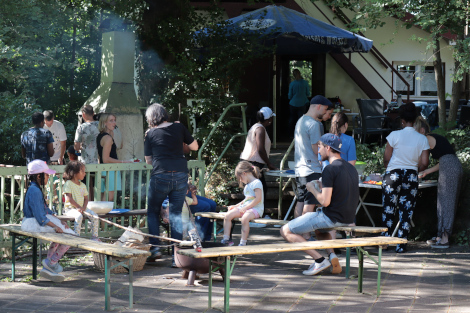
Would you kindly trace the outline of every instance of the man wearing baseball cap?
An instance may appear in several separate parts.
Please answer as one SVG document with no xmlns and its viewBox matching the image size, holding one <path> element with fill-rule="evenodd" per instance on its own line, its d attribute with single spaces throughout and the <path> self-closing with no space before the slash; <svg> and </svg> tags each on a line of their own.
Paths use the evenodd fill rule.
<svg viewBox="0 0 470 313">
<path fill-rule="evenodd" d="M 315 212 L 309 212 L 291 221 L 286 225 L 281 228 L 281 235 L 289 242 L 304 242 L 307 240 L 301 235 L 315 230 L 319 239 L 327 240 L 332 239 L 329 233 L 319 233 L 317 229 L 331 228 L 337 226 L 346 226 L 354 222 L 356 208 L 359 198 L 358 174 L 354 166 L 342 159 L 340 153 L 341 145 L 341 141 L 339 137 L 331 133 L 327 133 L 320 138 L 319 149 L 322 157 L 322 161 L 328 160 L 330 164 L 326 166 L 323 172 L 321 182 L 317 181 L 309 182 L 306 187 L 314 196 L 318 201 L 322 207 Z M 315 250 L 306 250 L 305 252 L 312 257 L 315 261 L 307 270 L 303 271 L 303 275 L 315 275 L 333 265 L 332 273 L 341 273 L 341 268 L 337 256 L 334 254 L 332 249 L 328 249 L 329 259 L 325 259 L 322 255 Z"/>
<path fill-rule="evenodd" d="M 295 218 L 307 212 L 313 212 L 315 207 L 318 203 L 311 193 L 307 191 L 306 186 L 307 182 L 317 180 L 321 177 L 322 167 L 318 158 L 318 142 L 323 132 L 323 127 L 321 121 L 323 116 L 332 104 L 328 99 L 320 95 L 311 98 L 310 106 L 308 112 L 299 119 L 295 127 L 295 169 L 297 188 L 297 202 L 294 213 Z"/>
</svg>

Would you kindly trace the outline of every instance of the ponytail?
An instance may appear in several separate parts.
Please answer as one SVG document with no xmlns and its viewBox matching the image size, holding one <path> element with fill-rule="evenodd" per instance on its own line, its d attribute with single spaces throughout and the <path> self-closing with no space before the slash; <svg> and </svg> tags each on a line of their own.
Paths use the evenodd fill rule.
<svg viewBox="0 0 470 313">
<path fill-rule="evenodd" d="M 333 116 L 330 129 L 330 133 L 334 134 L 339 137 L 341 136 L 341 130 L 340 130 L 345 124 L 349 122 L 349 120 L 346 114 L 342 112 L 335 114 L 334 117 Z"/>
</svg>

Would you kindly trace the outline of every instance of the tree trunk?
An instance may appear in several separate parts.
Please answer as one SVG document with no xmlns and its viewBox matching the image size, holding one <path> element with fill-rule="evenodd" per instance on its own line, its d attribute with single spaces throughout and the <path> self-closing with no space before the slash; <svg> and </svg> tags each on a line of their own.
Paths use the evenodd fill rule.
<svg viewBox="0 0 470 313">
<path fill-rule="evenodd" d="M 447 128 L 451 128 L 455 127 L 455 123 L 457 119 L 457 114 L 460 96 L 461 94 L 461 83 L 462 82 L 453 80 L 452 87 L 452 94 L 449 113 L 449 117 L 447 123 L 449 123 L 449 127 Z M 457 60 L 455 60 L 455 69 L 456 69 L 460 66 L 460 62 Z M 451 124 L 450 126 L 450 122 L 455 122 Z"/>
<path fill-rule="evenodd" d="M 444 79 L 442 61 L 440 51 L 440 36 L 436 37 L 433 37 L 434 42 L 435 46 L 433 50 L 434 54 L 433 63 L 435 75 L 437 86 L 438 108 L 438 119 L 440 127 L 445 127 L 446 121 L 446 116 L 445 93 L 445 83 Z"/>
</svg>

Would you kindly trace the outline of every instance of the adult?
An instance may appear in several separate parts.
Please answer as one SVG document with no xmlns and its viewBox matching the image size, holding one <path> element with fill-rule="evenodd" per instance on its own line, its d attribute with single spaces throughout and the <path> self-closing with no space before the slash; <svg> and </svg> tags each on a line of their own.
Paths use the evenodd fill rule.
<svg viewBox="0 0 470 313">
<path fill-rule="evenodd" d="M 60 122 L 54 119 L 54 114 L 52 110 L 47 110 L 43 112 L 45 120 L 45 124 L 44 128 L 52 133 L 54 141 L 53 145 L 54 151 L 53 155 L 50 159 L 52 165 L 61 165 L 65 164 L 64 161 L 64 157 L 66 149 L 66 143 L 67 137 L 64 125 Z"/>
<path fill-rule="evenodd" d="M 84 122 L 77 127 L 74 140 L 74 147 L 76 151 L 80 151 L 81 155 L 79 156 L 79 160 L 85 164 L 98 164 L 97 138 L 100 132 L 98 128 L 98 122 L 94 118 L 94 111 L 92 106 L 88 105 L 84 105 L 81 110 Z"/>
<path fill-rule="evenodd" d="M 261 169 L 267 166 L 271 171 L 277 168 L 270 162 L 269 157 L 271 145 L 271 141 L 267 133 L 266 128 L 272 124 L 273 118 L 275 115 L 269 107 L 262 107 L 257 113 L 257 123 L 252 126 L 248 132 L 244 149 L 240 156 L 240 159 L 247 161 Z M 264 199 L 266 199 L 267 191 L 267 186 L 264 175 L 262 173 L 260 179 L 263 185 Z"/>
<path fill-rule="evenodd" d="M 419 177 L 424 177 L 431 173 L 438 171 L 439 175 L 438 180 L 437 208 L 438 226 L 438 232 L 436 237 L 426 242 L 434 248 L 449 248 L 449 238 L 452 233 L 455 212 L 457 207 L 460 190 L 460 184 L 462 179 L 463 171 L 462 166 L 452 146 L 446 138 L 440 135 L 436 134 L 430 132 L 430 128 L 425 119 L 419 116 L 414 124 L 414 128 L 420 133 L 426 136 L 430 147 L 430 153 L 433 158 L 439 162 L 436 165 L 419 173 Z"/>
<path fill-rule="evenodd" d="M 411 102 L 401 106 L 399 114 L 403 129 L 398 131 L 393 131 L 386 139 L 387 141 L 384 154 L 384 165 L 386 169 L 383 180 L 382 191 L 383 212 L 382 217 L 382 226 L 387 227 L 387 231 L 381 234 L 389 237 L 392 233 L 393 219 L 398 206 L 400 224 L 398 232 L 398 237 L 407 239 L 411 227 L 410 223 L 416 202 L 416 198 L 418 191 L 418 170 L 421 171 L 427 168 L 429 161 L 429 145 L 426 137 L 415 130 L 413 125 L 418 115 L 415 105 Z M 396 253 L 402 253 L 406 251 L 406 244 L 400 244 L 396 246 Z"/>
<path fill-rule="evenodd" d="M 54 149 L 53 144 L 54 140 L 52 134 L 49 130 L 44 129 L 44 115 L 39 112 L 35 112 L 32 116 L 32 122 L 34 126 L 28 130 L 22 133 L 21 138 L 21 151 L 22 157 L 26 159 L 26 166 L 32 161 L 36 159 L 42 160 L 49 164 L 50 162 L 50 157 L 54 155 Z"/>
<path fill-rule="evenodd" d="M 148 219 L 149 233 L 153 235 L 159 235 L 159 224 L 161 205 L 168 195 L 170 217 L 171 237 L 177 239 L 182 239 L 182 223 L 181 216 L 182 208 L 188 188 L 188 174 L 187 161 L 183 152 L 183 144 L 186 144 L 190 150 L 195 151 L 198 149 L 198 143 L 191 135 L 187 129 L 181 123 L 172 123 L 168 122 L 168 114 L 164 107 L 160 104 L 154 103 L 146 109 L 146 118 L 150 128 L 146 133 L 144 143 L 144 153 L 146 163 L 153 165 L 148 192 Z M 153 247 L 147 261 L 153 261 L 161 256 L 159 249 L 159 240 L 156 238 L 150 238 L 149 240 Z"/>
<path fill-rule="evenodd" d="M 305 113 L 307 104 L 308 105 L 309 102 L 308 98 L 311 94 L 309 85 L 307 81 L 303 79 L 298 69 L 294 69 L 292 73 L 295 79 L 290 83 L 288 95 L 290 112 L 289 121 L 289 132 L 291 135 L 294 130 L 294 127 L 299 118 Z"/>
<path fill-rule="evenodd" d="M 354 166 L 342 159 L 340 155 L 341 140 L 334 134 L 327 133 L 320 138 L 320 153 L 322 156 L 322 160 L 329 160 L 329 164 L 323 171 L 321 184 L 317 181 L 307 183 L 307 188 L 314 196 L 318 201 L 322 207 L 315 212 L 310 212 L 306 213 L 302 216 L 296 218 L 281 228 L 281 235 L 289 242 L 305 242 L 306 240 L 301 234 L 317 231 L 317 239 L 322 240 L 328 240 L 332 238 L 328 232 L 324 233 L 319 233 L 318 229 L 335 227 L 348 225 L 354 221 L 356 207 L 359 199 L 359 189 L 357 181 L 358 174 Z M 306 250 L 305 252 L 312 257 L 315 261 L 307 270 L 303 271 L 303 275 L 315 275 L 333 265 L 333 273 L 341 273 L 341 267 L 338 259 L 332 249 L 328 249 L 329 256 L 329 260 L 324 258 L 320 253 L 315 250 Z"/>
<path fill-rule="evenodd" d="M 306 190 L 306 185 L 308 181 L 318 180 L 321 176 L 322 168 L 318 156 L 318 141 L 320 140 L 322 127 L 321 120 L 328 107 L 332 105 L 328 99 L 318 94 L 311 100 L 309 109 L 306 114 L 301 117 L 297 122 L 295 129 L 295 169 L 297 188 L 297 202 L 293 217 L 297 217 L 306 212 L 312 212 L 315 206 L 318 202 L 312 194 Z"/>
<path fill-rule="evenodd" d="M 104 113 L 100 115 L 98 127 L 100 132 L 96 139 L 99 159 L 99 164 L 116 163 L 131 163 L 131 161 L 119 160 L 116 152 L 117 148 L 113 138 L 114 134 L 114 129 L 116 125 L 116 115 L 108 113 Z M 101 176 L 106 176 L 109 181 L 108 197 L 108 201 L 113 201 L 115 192 L 121 190 L 121 175 L 120 171 L 109 171 L 109 177 L 104 170 Z M 101 189 L 102 196 L 101 197 L 103 201 L 106 200 L 106 193 L 105 195 L 106 185 L 103 178 Z M 116 185 L 114 184 L 116 179 Z"/>
<path fill-rule="evenodd" d="M 348 124 L 349 120 L 347 115 L 343 112 L 338 112 L 340 113 L 335 114 L 333 118 L 331 123 L 330 132 L 340 137 L 342 143 L 341 150 L 341 158 L 347 161 L 354 166 L 356 163 L 357 158 L 356 155 L 356 147 L 355 143 L 354 138 L 346 134 L 349 125 Z"/>
</svg>

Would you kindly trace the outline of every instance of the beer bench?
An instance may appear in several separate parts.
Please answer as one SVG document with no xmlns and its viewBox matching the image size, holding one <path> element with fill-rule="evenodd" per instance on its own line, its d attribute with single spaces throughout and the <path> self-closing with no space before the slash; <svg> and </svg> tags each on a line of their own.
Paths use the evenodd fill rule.
<svg viewBox="0 0 470 313">
<path fill-rule="evenodd" d="M 110 297 L 111 293 L 110 284 L 110 271 L 114 268 L 120 265 L 129 270 L 129 307 L 133 308 L 133 258 L 144 256 L 150 256 L 150 252 L 131 248 L 126 248 L 106 243 L 94 241 L 80 237 L 62 233 L 37 233 L 22 231 L 20 225 L 8 224 L 4 225 L 0 225 L 0 229 L 8 231 L 12 237 L 12 280 L 15 281 L 15 262 L 16 250 L 25 243 L 32 243 L 33 251 L 32 265 L 33 269 L 33 279 L 37 279 L 37 239 L 55 242 L 73 247 L 75 247 L 89 251 L 105 254 L 105 309 L 110 311 Z M 130 265 L 125 264 L 128 260 Z M 17 237 L 20 237 L 17 242 Z M 118 260 L 113 260 L 114 257 Z"/>
<path fill-rule="evenodd" d="M 320 229 L 324 231 L 330 230 L 343 231 L 346 233 L 347 238 L 356 237 L 354 236 L 362 237 L 366 234 L 375 234 L 387 231 L 386 227 L 355 226 L 354 226 L 340 226 L 326 229 Z M 269 219 L 260 218 L 258 219 L 253 219 L 251 222 L 274 226 L 278 225 L 283 226 L 289 222 L 285 220 Z M 208 218 L 212 221 L 218 220 L 224 220 L 226 213 L 204 212 L 196 213 L 194 215 Z M 351 247 L 346 247 L 346 264 L 345 277 L 349 279 L 350 267 L 350 253 Z M 217 230 L 217 226 L 214 221 L 214 243 L 216 240 Z M 236 218 L 232 220 L 240 223 L 240 218 Z"/>
<path fill-rule="evenodd" d="M 364 255 L 378 265 L 377 284 L 377 296 L 380 295 L 381 265 L 382 247 L 393 244 L 404 244 L 408 241 L 402 238 L 390 237 L 365 237 L 363 238 L 357 238 L 341 239 L 318 241 L 311 241 L 300 243 L 283 243 L 242 246 L 221 247 L 213 248 L 204 248 L 201 253 L 191 249 L 177 251 L 179 254 L 195 258 L 209 258 L 209 265 L 208 306 L 209 311 L 212 307 L 212 272 L 218 270 L 219 266 L 224 266 L 225 271 L 224 288 L 224 312 L 229 312 L 230 284 L 230 277 L 235 265 L 236 260 L 239 255 L 277 253 L 297 251 L 302 251 L 312 249 L 325 249 L 344 248 L 359 247 L 357 256 L 359 261 L 358 272 L 358 292 L 362 294 L 363 276 L 363 269 Z M 367 246 L 378 246 L 378 258 L 374 259 L 368 252 L 362 248 Z M 219 256 L 224 259 L 221 265 L 217 264 L 213 269 L 213 261 L 217 262 Z"/>
</svg>

